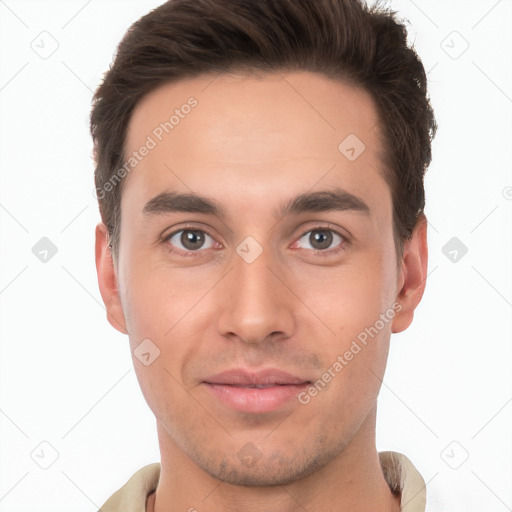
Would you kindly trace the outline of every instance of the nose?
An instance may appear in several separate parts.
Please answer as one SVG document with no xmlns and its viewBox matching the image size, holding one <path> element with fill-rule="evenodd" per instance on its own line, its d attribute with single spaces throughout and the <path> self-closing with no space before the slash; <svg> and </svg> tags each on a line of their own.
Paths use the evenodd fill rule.
<svg viewBox="0 0 512 512">
<path fill-rule="evenodd" d="M 294 295 L 287 286 L 285 277 L 277 261 L 270 256 L 272 250 L 266 249 L 254 261 L 249 262 L 235 253 L 233 260 L 233 266 L 221 285 L 221 311 L 218 322 L 219 333 L 228 338 L 237 339 L 250 344 L 257 344 L 273 339 L 287 338 L 292 335 L 294 327 Z"/>
</svg>

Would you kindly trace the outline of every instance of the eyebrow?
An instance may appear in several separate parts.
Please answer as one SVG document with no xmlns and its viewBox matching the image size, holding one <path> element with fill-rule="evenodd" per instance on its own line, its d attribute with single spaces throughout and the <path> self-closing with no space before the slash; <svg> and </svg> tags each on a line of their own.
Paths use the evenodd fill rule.
<svg viewBox="0 0 512 512">
<path fill-rule="evenodd" d="M 298 195 L 284 203 L 273 213 L 276 218 L 281 218 L 292 215 L 298 215 L 302 213 L 338 211 L 354 211 L 366 215 L 370 215 L 370 208 L 361 198 L 340 188 L 336 189 L 305 193 Z M 221 218 L 227 218 L 225 210 L 216 200 L 192 193 L 163 192 L 148 201 L 142 210 L 145 216 L 161 215 L 176 212 L 198 213 L 217 216 Z"/>
</svg>

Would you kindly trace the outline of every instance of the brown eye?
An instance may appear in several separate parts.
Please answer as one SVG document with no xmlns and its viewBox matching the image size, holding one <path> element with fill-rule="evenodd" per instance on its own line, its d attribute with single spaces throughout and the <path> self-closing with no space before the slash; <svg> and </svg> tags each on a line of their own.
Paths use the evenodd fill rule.
<svg viewBox="0 0 512 512">
<path fill-rule="evenodd" d="M 333 249 L 332 244 L 337 241 L 338 246 L 344 243 L 345 241 L 343 237 L 334 231 L 327 229 L 315 229 L 306 233 L 300 238 L 299 242 L 304 248 L 319 251 L 325 251 L 329 249 Z M 307 247 L 308 243 L 310 247 Z"/>
<path fill-rule="evenodd" d="M 196 252 L 201 249 L 209 248 L 213 246 L 213 239 L 206 233 L 200 230 L 193 230 L 187 229 L 185 230 L 181 230 L 174 233 L 168 237 L 167 242 L 178 249 L 184 251 Z"/>
<path fill-rule="evenodd" d="M 332 233 L 328 231 L 320 231 L 316 230 L 312 231 L 309 237 L 309 241 L 315 249 L 321 250 L 329 248 L 332 243 L 333 237 Z"/>
</svg>

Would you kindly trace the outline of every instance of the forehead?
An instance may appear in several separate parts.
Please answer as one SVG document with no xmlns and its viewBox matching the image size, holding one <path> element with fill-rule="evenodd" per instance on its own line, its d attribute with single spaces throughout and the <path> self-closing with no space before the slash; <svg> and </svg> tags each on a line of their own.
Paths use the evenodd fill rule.
<svg viewBox="0 0 512 512">
<path fill-rule="evenodd" d="M 127 176 L 122 201 L 142 203 L 166 190 L 175 189 L 184 192 L 203 192 L 207 190 L 216 196 L 247 201 L 267 201 L 274 197 L 283 197 L 287 189 L 303 192 L 316 186 L 342 187 L 357 195 L 379 195 L 385 186 L 378 116 L 374 103 L 369 94 L 360 88 L 310 72 L 296 72 L 259 75 L 229 74 L 202 76 L 164 85 L 147 95 L 136 107 L 130 121 L 126 142 L 126 159 L 138 152 L 136 164 Z"/>
</svg>

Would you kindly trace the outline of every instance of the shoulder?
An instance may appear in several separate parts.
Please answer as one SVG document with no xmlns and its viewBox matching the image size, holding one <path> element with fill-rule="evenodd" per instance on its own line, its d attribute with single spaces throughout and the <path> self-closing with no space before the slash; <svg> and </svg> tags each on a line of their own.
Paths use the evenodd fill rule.
<svg viewBox="0 0 512 512">
<path fill-rule="evenodd" d="M 413 463 L 408 457 L 401 453 L 392 451 L 382 451 L 379 455 L 382 471 L 391 490 L 401 494 L 401 512 L 453 512 L 460 509 L 460 502 L 456 508 L 454 492 L 448 488 L 447 482 L 436 476 L 429 478 L 427 483 Z"/>
<path fill-rule="evenodd" d="M 145 512 L 147 496 L 156 489 L 159 480 L 160 472 L 160 463 L 154 463 L 143 467 L 131 476 L 129 480 L 108 499 L 100 509 L 99 512 Z"/>
<path fill-rule="evenodd" d="M 408 457 L 401 453 L 392 451 L 378 452 L 383 473 L 390 488 L 393 492 L 401 494 L 401 512 L 426 512 L 427 492 L 425 482 L 422 476 Z"/>
</svg>

